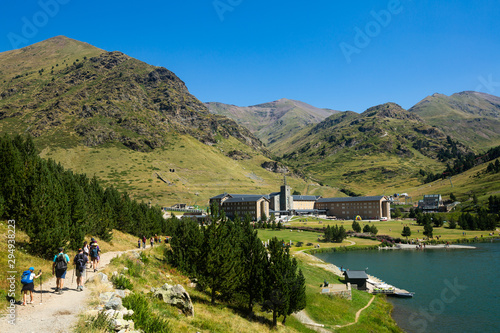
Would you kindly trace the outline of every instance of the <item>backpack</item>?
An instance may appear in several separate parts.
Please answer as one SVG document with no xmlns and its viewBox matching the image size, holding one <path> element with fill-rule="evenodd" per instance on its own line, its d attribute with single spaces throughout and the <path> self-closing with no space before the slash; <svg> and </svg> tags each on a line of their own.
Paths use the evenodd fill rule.
<svg viewBox="0 0 500 333">
<path fill-rule="evenodd" d="M 33 273 L 29 270 L 25 271 L 24 271 L 21 279 L 21 283 L 24 284 L 28 284 L 33 282 L 33 279 L 31 279 L 31 274 Z"/>
<path fill-rule="evenodd" d="M 60 271 L 62 270 L 66 270 L 67 268 L 67 264 L 65 256 L 63 253 L 60 253 L 57 258 L 56 260 L 56 264 L 55 268 Z"/>
<path fill-rule="evenodd" d="M 98 250 L 97 246 L 94 246 L 91 250 L 91 256 L 94 258 L 98 257 Z"/>
<path fill-rule="evenodd" d="M 83 270 L 85 267 L 85 259 L 83 254 L 78 254 L 76 257 L 76 267 L 79 271 L 83 271 Z"/>
</svg>

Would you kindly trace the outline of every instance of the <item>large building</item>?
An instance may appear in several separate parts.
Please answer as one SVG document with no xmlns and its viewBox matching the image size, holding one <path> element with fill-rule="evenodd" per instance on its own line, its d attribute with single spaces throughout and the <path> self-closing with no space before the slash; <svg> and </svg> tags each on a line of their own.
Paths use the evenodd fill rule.
<svg viewBox="0 0 500 333">
<path fill-rule="evenodd" d="M 368 196 L 364 197 L 350 197 L 328 198 L 321 198 L 316 201 L 315 208 L 321 211 L 325 211 L 327 216 L 334 216 L 340 219 L 354 219 L 358 216 L 365 220 L 376 220 L 383 218 L 391 219 L 390 210 L 390 201 L 384 196 Z"/>
<path fill-rule="evenodd" d="M 259 221 L 264 215 L 269 218 L 272 213 L 276 216 L 288 215 L 323 214 L 341 219 L 354 219 L 359 217 L 364 220 L 377 220 L 381 218 L 390 219 L 390 202 L 387 197 L 383 196 L 351 197 L 327 198 L 321 198 L 321 196 L 299 195 L 291 195 L 291 187 L 286 184 L 286 176 L 279 192 L 274 192 L 268 195 L 231 194 L 225 193 L 210 198 L 210 204 L 216 203 L 225 213 L 228 217 L 232 218 L 237 215 L 243 217 L 248 213 L 253 220 Z"/>
<path fill-rule="evenodd" d="M 253 220 L 260 220 L 265 214 L 265 217 L 269 217 L 269 200 L 266 196 L 262 195 L 232 194 L 226 193 L 210 198 L 210 205 L 216 203 L 220 209 L 224 211 L 226 216 L 233 219 L 236 216 L 244 217 L 248 214 Z"/>
<path fill-rule="evenodd" d="M 432 194 L 434 195 L 424 195 L 423 200 L 420 200 L 418 204 L 418 208 L 425 212 L 437 212 L 445 209 L 442 199 L 441 195 L 437 194 Z"/>
</svg>

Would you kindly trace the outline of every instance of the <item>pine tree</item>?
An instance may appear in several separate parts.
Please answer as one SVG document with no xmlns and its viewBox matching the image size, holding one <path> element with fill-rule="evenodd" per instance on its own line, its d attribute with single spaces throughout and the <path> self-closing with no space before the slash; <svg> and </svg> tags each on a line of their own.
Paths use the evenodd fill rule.
<svg viewBox="0 0 500 333">
<path fill-rule="evenodd" d="M 247 215 L 242 223 L 241 257 L 241 263 L 243 270 L 240 280 L 239 289 L 240 293 L 243 294 L 243 298 L 246 299 L 249 313 L 253 313 L 253 305 L 262 301 L 262 295 L 265 283 L 264 279 L 266 256 L 266 251 L 261 241 L 258 236 L 257 231 L 252 228 L 250 222 L 250 217 Z"/>
<path fill-rule="evenodd" d="M 204 229 L 203 236 L 202 254 L 199 268 L 197 272 L 197 277 L 201 284 L 210 288 L 211 292 L 211 303 L 215 304 L 216 299 L 220 294 L 220 298 L 227 298 L 233 294 L 238 285 L 239 278 L 241 274 L 242 266 L 240 261 L 241 257 L 239 244 L 240 236 L 234 232 L 233 222 L 226 218 L 224 212 L 219 212 L 218 206 L 214 205 L 211 207 L 210 224 Z"/>
<path fill-rule="evenodd" d="M 306 292 L 305 279 L 301 269 L 299 269 L 298 273 L 295 278 L 291 289 L 290 302 L 288 310 L 283 320 L 282 324 L 285 325 L 286 320 L 287 316 L 299 311 L 305 309 L 307 303 L 306 300 Z"/>
<path fill-rule="evenodd" d="M 353 231 L 359 233 L 361 232 L 361 227 L 359 223 L 360 222 L 354 221 L 353 220 L 352 227 Z"/>
<path fill-rule="evenodd" d="M 283 247 L 283 242 L 274 237 L 274 238 L 270 240 L 268 248 L 269 254 L 267 259 L 265 279 L 266 283 L 264 291 L 264 299 L 262 305 L 263 312 L 264 311 L 273 313 L 273 327 L 277 327 L 277 320 L 278 316 L 286 314 L 288 312 L 290 301 L 290 288 L 292 280 L 289 279 L 291 270 L 293 269 L 289 254 L 288 248 Z"/>
<path fill-rule="evenodd" d="M 402 233 L 401 235 L 407 239 L 411 236 L 411 231 L 410 227 L 406 226 L 404 227 L 403 228 Z"/>
<path fill-rule="evenodd" d="M 424 229 L 423 234 L 428 237 L 431 238 L 433 238 L 433 228 L 430 222 L 428 222 L 424 225 Z"/>
</svg>

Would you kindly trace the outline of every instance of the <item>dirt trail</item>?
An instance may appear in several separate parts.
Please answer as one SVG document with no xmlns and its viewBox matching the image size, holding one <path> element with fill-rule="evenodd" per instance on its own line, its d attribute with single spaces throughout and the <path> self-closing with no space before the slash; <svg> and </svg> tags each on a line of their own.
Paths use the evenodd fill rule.
<svg viewBox="0 0 500 333">
<path fill-rule="evenodd" d="M 55 276 L 43 283 L 43 295 L 40 291 L 40 284 L 38 280 L 35 280 L 35 285 L 34 304 L 29 304 L 26 306 L 16 306 L 16 321 L 15 325 L 9 324 L 6 317 L 1 318 L 0 325 L 0 332 L 21 332 L 26 333 L 30 332 L 41 333 L 66 333 L 72 331 L 72 327 L 77 321 L 78 315 L 87 308 L 88 298 L 91 294 L 87 287 L 81 292 L 76 291 L 76 275 L 72 284 L 72 278 L 74 273 L 73 269 L 67 271 L 62 296 L 54 293 L 56 282 Z M 103 253 L 100 258 L 99 269 L 100 270 L 109 264 L 111 259 L 126 252 L 135 251 L 140 249 L 134 249 L 126 251 L 119 251 Z M 90 268 L 87 272 L 86 280 L 95 274 Z M 43 303 L 39 304 L 42 299 Z M 73 258 L 70 258 L 72 263 Z"/>
</svg>

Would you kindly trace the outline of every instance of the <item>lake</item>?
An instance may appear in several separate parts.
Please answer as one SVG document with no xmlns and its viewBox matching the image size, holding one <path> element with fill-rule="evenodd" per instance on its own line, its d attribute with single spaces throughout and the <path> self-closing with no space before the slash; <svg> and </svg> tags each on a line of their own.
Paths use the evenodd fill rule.
<svg viewBox="0 0 500 333">
<path fill-rule="evenodd" d="M 500 292 L 498 288 L 500 276 L 500 242 L 473 244 L 477 249 L 442 249 L 418 251 L 414 250 L 358 251 L 323 253 L 315 255 L 326 262 L 354 270 L 363 270 L 368 267 L 367 273 L 395 286 L 416 293 L 412 299 L 387 298 L 394 306 L 393 317 L 400 327 L 407 332 L 412 333 L 427 332 L 431 333 L 480 332 L 500 332 Z"/>
</svg>

